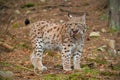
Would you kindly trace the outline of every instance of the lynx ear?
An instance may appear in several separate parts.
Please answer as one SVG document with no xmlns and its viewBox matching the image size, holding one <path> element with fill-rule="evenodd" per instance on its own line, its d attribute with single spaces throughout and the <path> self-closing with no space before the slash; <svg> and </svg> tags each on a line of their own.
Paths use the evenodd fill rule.
<svg viewBox="0 0 120 80">
<path fill-rule="evenodd" d="M 86 22 L 86 13 L 83 13 L 85 14 L 81 17 L 81 21 L 85 24 Z"/>
</svg>

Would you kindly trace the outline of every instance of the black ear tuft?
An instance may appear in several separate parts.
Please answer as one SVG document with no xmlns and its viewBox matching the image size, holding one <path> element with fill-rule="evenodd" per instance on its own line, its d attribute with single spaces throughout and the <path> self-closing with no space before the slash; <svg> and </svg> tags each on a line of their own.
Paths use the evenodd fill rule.
<svg viewBox="0 0 120 80">
<path fill-rule="evenodd" d="M 24 24 L 25 22 L 25 25 L 31 24 L 30 23 L 29 19 L 25 19 Z"/>
</svg>

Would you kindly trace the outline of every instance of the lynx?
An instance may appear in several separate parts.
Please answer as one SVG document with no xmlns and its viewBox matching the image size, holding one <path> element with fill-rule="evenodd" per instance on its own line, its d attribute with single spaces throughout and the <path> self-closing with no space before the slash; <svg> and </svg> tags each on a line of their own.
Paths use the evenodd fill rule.
<svg viewBox="0 0 120 80">
<path fill-rule="evenodd" d="M 47 66 L 46 68 L 42 63 L 42 56 L 45 50 L 47 49 L 52 50 L 59 49 L 59 50 L 61 54 L 63 69 L 63 70 L 68 71 L 72 70 L 71 67 L 71 57 L 73 57 L 73 61 L 74 69 L 80 69 L 80 60 L 83 50 L 85 36 L 86 28 L 85 15 L 78 17 L 74 17 L 70 15 L 68 17 L 68 21 L 62 24 L 54 23 L 50 21 L 39 21 L 32 24 L 30 24 L 31 29 L 30 32 L 31 41 L 33 46 L 33 52 L 31 56 L 31 61 L 35 69 L 37 68 L 38 69 L 41 71 L 47 70 Z"/>
</svg>

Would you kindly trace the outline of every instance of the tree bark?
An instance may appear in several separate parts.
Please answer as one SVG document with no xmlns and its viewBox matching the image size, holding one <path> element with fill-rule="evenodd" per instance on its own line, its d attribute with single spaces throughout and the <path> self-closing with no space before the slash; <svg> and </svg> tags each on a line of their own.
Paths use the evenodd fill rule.
<svg viewBox="0 0 120 80">
<path fill-rule="evenodd" d="M 116 30 L 120 30 L 120 0 L 109 0 L 109 27 Z"/>
</svg>

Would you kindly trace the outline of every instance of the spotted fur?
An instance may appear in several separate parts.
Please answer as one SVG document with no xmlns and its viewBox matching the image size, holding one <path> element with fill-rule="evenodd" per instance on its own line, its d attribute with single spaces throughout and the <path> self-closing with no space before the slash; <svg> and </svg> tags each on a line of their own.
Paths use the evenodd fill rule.
<svg viewBox="0 0 120 80">
<path fill-rule="evenodd" d="M 71 56 L 73 56 L 73 59 L 74 69 L 80 69 L 80 60 L 83 50 L 84 42 L 85 32 L 86 30 L 85 15 L 84 15 L 80 17 L 72 17 L 70 16 L 68 21 L 66 23 L 60 24 L 55 23 L 48 21 L 39 21 L 34 23 L 29 26 L 31 27 L 30 34 L 31 40 L 33 47 L 33 52 L 31 56 L 31 61 L 35 68 L 36 68 L 42 71 L 45 70 L 47 70 L 47 66 L 46 68 L 42 63 L 42 56 L 45 50 L 47 49 L 54 50 L 59 49 L 60 53 L 61 51 L 62 59 L 63 68 L 66 72 L 67 71 L 71 70 Z"/>
</svg>

